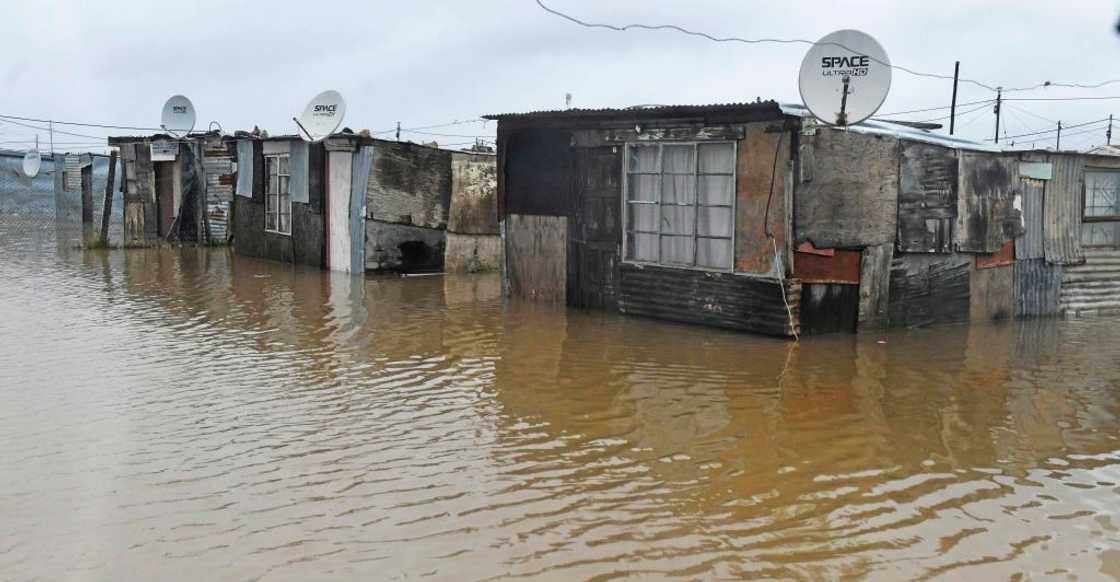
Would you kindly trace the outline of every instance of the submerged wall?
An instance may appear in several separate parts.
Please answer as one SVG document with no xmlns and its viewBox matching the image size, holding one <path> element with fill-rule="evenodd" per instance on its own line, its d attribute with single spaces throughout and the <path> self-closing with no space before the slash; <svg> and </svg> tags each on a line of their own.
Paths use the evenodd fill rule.
<svg viewBox="0 0 1120 582">
<path fill-rule="evenodd" d="M 451 190 L 444 267 L 449 272 L 473 272 L 497 270 L 501 263 L 501 250 L 497 203 L 497 180 L 496 157 L 491 154 L 452 152 L 451 157 Z"/>
</svg>

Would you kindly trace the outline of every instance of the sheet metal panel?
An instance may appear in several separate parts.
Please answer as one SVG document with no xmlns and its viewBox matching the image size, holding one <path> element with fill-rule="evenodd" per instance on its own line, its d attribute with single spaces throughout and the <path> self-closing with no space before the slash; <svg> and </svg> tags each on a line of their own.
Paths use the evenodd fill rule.
<svg viewBox="0 0 1120 582">
<path fill-rule="evenodd" d="M 1021 196 L 1024 227 L 1024 234 L 1015 240 L 1015 256 L 1020 259 L 1030 259 L 1041 258 L 1045 257 L 1043 224 L 1044 220 L 1044 194 L 1047 182 L 1038 179 L 1024 178 L 1021 181 Z"/>
<path fill-rule="evenodd" d="M 305 142 L 301 141 L 291 144 L 289 154 L 289 190 L 292 203 L 309 203 L 309 183 L 308 179 L 309 165 L 309 145 Z"/>
<path fill-rule="evenodd" d="M 916 327 L 928 325 L 969 321 L 970 315 L 970 275 L 972 259 L 967 255 L 916 255 L 896 255 L 891 264 L 889 302 L 888 306 L 889 322 L 892 327 Z"/>
<path fill-rule="evenodd" d="M 624 313 L 681 322 L 712 326 L 786 337 L 792 335 L 790 311 L 793 317 L 792 326 L 800 329 L 801 285 L 791 285 L 784 291 L 778 280 L 715 272 L 625 264 L 621 265 L 619 310 Z"/>
<path fill-rule="evenodd" d="M 511 296 L 533 300 L 564 304 L 566 300 L 568 252 L 568 219 L 564 217 L 540 216 L 511 214 L 505 221 L 505 283 Z"/>
<path fill-rule="evenodd" d="M 1012 264 L 1015 258 L 1014 251 L 1014 242 L 1008 241 L 1001 250 L 995 253 L 985 253 L 975 255 L 976 269 L 988 269 L 998 267 L 1008 266 Z"/>
<path fill-rule="evenodd" d="M 365 269 L 364 243 L 366 208 L 366 187 L 368 183 L 374 151 L 374 146 L 362 146 L 355 152 L 352 170 L 350 209 L 349 215 L 351 242 L 351 273 L 362 273 Z"/>
<path fill-rule="evenodd" d="M 955 149 L 919 143 L 903 142 L 901 154 L 898 213 L 898 250 L 905 252 L 951 252 L 954 226 L 958 210 L 958 157 Z"/>
<path fill-rule="evenodd" d="M 1081 213 L 1085 162 L 1084 157 L 1075 155 L 1055 155 L 1050 158 L 1053 166 L 1053 179 L 1046 181 L 1043 208 L 1044 254 L 1048 262 L 1056 264 L 1075 264 L 1083 261 L 1083 253 L 1080 245 Z"/>
<path fill-rule="evenodd" d="M 956 247 L 958 251 L 993 253 L 999 251 L 1006 242 L 1019 236 L 1023 233 L 1022 215 L 1016 204 L 1015 198 L 1020 187 L 1018 175 L 1018 160 L 1012 157 L 972 153 L 962 153 L 960 157 L 958 207 L 955 234 Z"/>
<path fill-rule="evenodd" d="M 1044 259 L 1017 260 L 1013 266 L 1013 285 L 1015 300 L 1015 315 L 1022 318 L 1057 314 L 1061 287 L 1063 266 L 1050 264 Z"/>
<path fill-rule="evenodd" d="M 238 169 L 236 187 L 235 191 L 236 195 L 249 198 L 253 198 L 254 168 L 254 145 L 252 140 L 240 140 L 237 144 Z"/>
<path fill-rule="evenodd" d="M 799 249 L 794 255 L 794 277 L 805 283 L 826 283 L 848 285 L 860 285 L 861 252 L 848 250 L 834 250 L 831 256 L 815 252 L 805 252 Z"/>
</svg>

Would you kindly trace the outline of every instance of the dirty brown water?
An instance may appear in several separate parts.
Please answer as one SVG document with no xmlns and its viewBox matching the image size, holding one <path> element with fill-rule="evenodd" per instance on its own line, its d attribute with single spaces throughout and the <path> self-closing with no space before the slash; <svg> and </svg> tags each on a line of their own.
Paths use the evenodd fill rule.
<svg viewBox="0 0 1120 582">
<path fill-rule="evenodd" d="M 224 249 L 77 251 L 54 243 L 54 232 L 0 225 L 0 580 L 610 579 L 629 576 L 657 579 L 1108 579 L 1120 576 L 1120 332 L 1117 319 L 1049 320 L 805 339 L 800 344 L 702 328 L 501 301 L 497 276 L 359 279 L 229 255 Z"/>
</svg>

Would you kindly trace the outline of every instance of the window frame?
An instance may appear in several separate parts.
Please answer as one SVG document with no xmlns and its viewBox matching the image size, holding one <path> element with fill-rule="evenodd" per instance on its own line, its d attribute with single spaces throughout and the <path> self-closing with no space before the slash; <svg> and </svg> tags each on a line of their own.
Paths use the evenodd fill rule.
<svg viewBox="0 0 1120 582">
<path fill-rule="evenodd" d="M 268 233 L 291 237 L 292 231 L 292 206 L 290 188 L 290 153 L 272 153 L 264 155 L 265 161 L 264 167 L 265 173 L 264 179 L 265 195 L 264 230 Z M 286 193 L 276 192 L 271 192 L 272 178 L 271 169 L 274 164 L 276 168 L 277 184 L 278 191 L 280 187 L 280 177 L 288 178 L 287 185 L 288 189 Z M 281 230 L 278 225 L 282 224 L 279 217 L 287 215 L 287 230 Z M 281 172 L 280 159 L 287 160 L 288 172 Z M 269 228 L 269 219 L 271 215 L 275 215 L 277 228 Z M 286 213 L 279 208 L 281 199 L 286 200 Z M 277 200 L 275 209 L 271 207 L 273 196 Z"/>
<path fill-rule="evenodd" d="M 622 263 L 694 271 L 735 273 L 736 250 L 737 192 L 739 141 L 732 140 L 650 140 L 624 143 L 622 165 L 622 193 L 621 197 L 622 213 Z M 661 261 L 661 246 L 663 234 L 662 221 L 664 178 L 663 163 L 665 146 L 692 146 L 693 201 L 691 205 L 677 203 L 672 206 L 693 208 L 693 225 L 691 235 L 687 235 L 692 241 L 692 264 L 669 263 Z M 657 207 L 657 232 L 641 231 L 629 228 L 630 205 L 635 202 L 630 200 L 631 151 L 635 147 L 657 147 L 657 172 L 638 172 L 638 174 L 657 175 L 656 200 L 643 203 Z M 699 165 L 699 149 L 700 145 L 730 145 L 732 150 L 731 173 L 701 173 Z M 730 204 L 700 204 L 700 180 L 701 176 L 729 176 L 731 181 Z M 726 208 L 730 210 L 730 234 L 726 236 L 699 235 L 699 209 L 703 208 Z M 729 241 L 730 262 L 726 267 L 711 267 L 697 264 L 700 239 Z M 632 232 L 639 234 L 653 234 L 657 236 L 657 261 L 647 261 L 628 258 Z"/>
<path fill-rule="evenodd" d="M 1084 172 L 1086 177 L 1082 181 L 1083 188 L 1082 195 L 1082 203 L 1081 214 L 1083 222 L 1107 222 L 1120 221 L 1120 214 L 1104 215 L 1087 215 L 1086 212 L 1088 208 L 1088 174 L 1093 173 L 1102 173 L 1115 174 L 1120 178 L 1120 168 L 1090 167 L 1086 167 Z M 1120 197 L 1120 187 L 1117 191 L 1117 196 Z"/>
</svg>

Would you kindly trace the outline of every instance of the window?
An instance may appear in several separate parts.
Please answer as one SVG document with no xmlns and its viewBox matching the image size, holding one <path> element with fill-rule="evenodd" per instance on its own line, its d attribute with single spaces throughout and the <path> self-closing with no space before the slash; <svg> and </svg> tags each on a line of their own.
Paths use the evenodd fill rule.
<svg viewBox="0 0 1120 582">
<path fill-rule="evenodd" d="M 1085 188 L 1082 233 L 1082 244 L 1088 246 L 1120 246 L 1120 171 L 1094 170 L 1090 169 L 1085 171 Z"/>
<path fill-rule="evenodd" d="M 265 157 L 267 182 L 266 191 L 265 227 L 266 231 L 291 235 L 291 202 L 289 192 L 289 155 L 269 155 Z"/>
<path fill-rule="evenodd" d="M 733 257 L 734 194 L 736 149 L 734 142 L 629 144 L 626 153 L 626 182 L 624 251 L 626 260 L 634 262 L 718 270 L 731 270 Z"/>
</svg>

